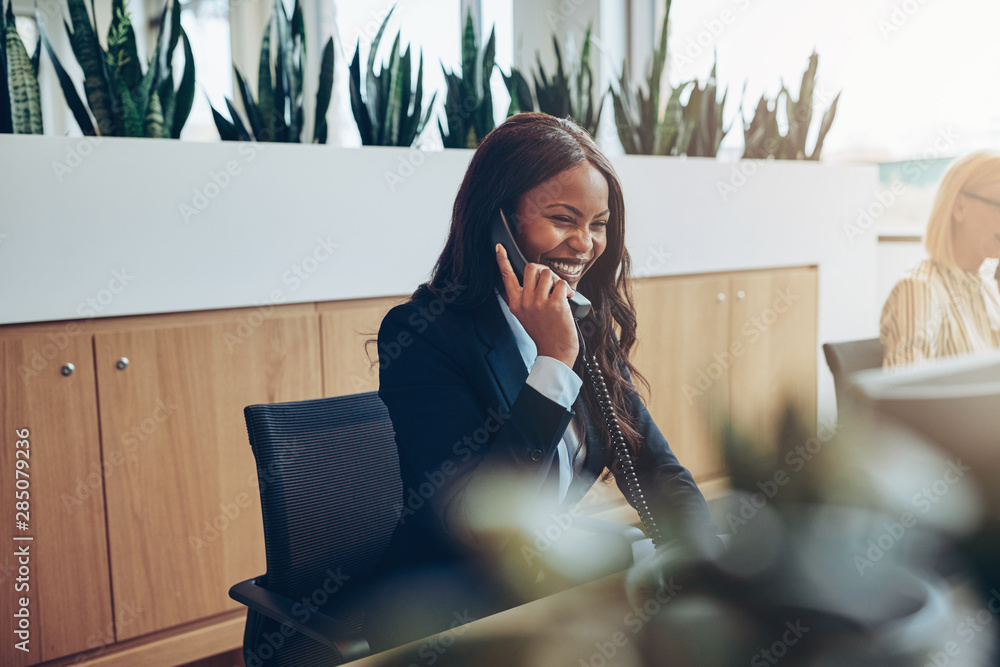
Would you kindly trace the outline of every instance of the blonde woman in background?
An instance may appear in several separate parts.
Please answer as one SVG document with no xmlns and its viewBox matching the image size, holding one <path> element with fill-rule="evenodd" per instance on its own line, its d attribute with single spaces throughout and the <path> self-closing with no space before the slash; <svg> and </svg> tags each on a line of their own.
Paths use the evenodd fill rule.
<svg viewBox="0 0 1000 667">
<path fill-rule="evenodd" d="M 983 150 L 970 153 L 952 162 L 943 178 L 936 195 L 925 235 L 925 246 L 930 257 L 906 272 L 892 290 L 882 310 L 880 336 L 884 351 L 884 368 L 935 358 L 967 354 L 1000 348 L 1000 269 L 997 262 L 1000 257 L 1000 152 Z"/>
</svg>

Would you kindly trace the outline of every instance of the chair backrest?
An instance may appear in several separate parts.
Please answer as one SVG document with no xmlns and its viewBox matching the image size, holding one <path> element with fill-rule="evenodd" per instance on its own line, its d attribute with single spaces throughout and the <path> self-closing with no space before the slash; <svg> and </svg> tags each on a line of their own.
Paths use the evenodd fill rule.
<svg viewBox="0 0 1000 667">
<path fill-rule="evenodd" d="M 874 338 L 836 343 L 824 343 L 823 349 L 827 363 L 834 378 L 837 403 L 839 414 L 843 414 L 850 399 L 848 393 L 850 384 L 849 375 L 858 371 L 872 369 L 881 367 L 883 363 L 883 349 L 879 338 Z"/>
<path fill-rule="evenodd" d="M 353 588 L 371 575 L 389 542 L 399 516 L 403 494 L 392 422 L 376 390 L 366 393 L 293 402 L 247 406 L 244 411 L 250 443 L 256 460 L 263 516 L 267 571 L 260 583 L 268 589 L 294 600 L 315 597 L 319 586 L 325 586 L 324 598 L 333 586 Z M 364 610 L 356 607 L 339 609 L 338 618 L 358 631 L 364 620 Z"/>
</svg>

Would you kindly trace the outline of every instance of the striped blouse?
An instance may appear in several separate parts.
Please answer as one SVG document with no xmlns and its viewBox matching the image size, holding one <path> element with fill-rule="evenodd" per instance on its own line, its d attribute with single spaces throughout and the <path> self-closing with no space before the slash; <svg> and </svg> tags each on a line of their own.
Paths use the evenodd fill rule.
<svg viewBox="0 0 1000 667">
<path fill-rule="evenodd" d="M 884 351 L 883 368 L 912 363 L 934 358 L 976 353 L 1000 347 L 1000 292 L 998 288 L 997 259 L 986 259 L 977 273 L 926 259 L 905 273 L 892 290 L 882 310 L 880 328 L 880 336 Z"/>
</svg>

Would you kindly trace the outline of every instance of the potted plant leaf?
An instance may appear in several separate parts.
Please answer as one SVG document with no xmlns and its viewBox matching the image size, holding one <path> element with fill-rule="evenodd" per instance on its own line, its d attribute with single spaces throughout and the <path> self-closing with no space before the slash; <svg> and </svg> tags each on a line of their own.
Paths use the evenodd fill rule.
<svg viewBox="0 0 1000 667">
<path fill-rule="evenodd" d="M 534 75 L 534 99 L 525 77 L 517 68 L 511 68 L 511 75 L 504 75 L 505 83 L 511 96 L 511 104 L 508 110 L 508 117 L 520 111 L 537 110 L 560 118 L 571 117 L 593 136 L 597 135 L 603 103 L 603 94 L 596 102 L 593 95 L 594 77 L 590 63 L 592 40 L 592 25 L 588 23 L 583 42 L 579 63 L 568 74 L 564 69 L 562 55 L 556 36 L 552 36 L 556 59 L 556 70 L 550 77 L 541 62 L 540 54 L 536 53 L 536 71 Z"/>
<path fill-rule="evenodd" d="M 427 125 L 437 92 L 432 95 L 425 112 L 421 114 L 423 91 L 423 61 L 420 53 L 415 92 L 411 90 L 411 62 L 409 45 L 400 57 L 399 50 L 400 34 L 397 33 L 388 61 L 383 63 L 378 76 L 374 71 L 377 50 L 387 23 L 396 5 L 394 5 L 384 19 L 369 50 L 366 74 L 363 82 L 360 67 L 360 39 L 356 45 L 354 57 L 350 66 L 350 90 L 352 111 L 360 134 L 363 145 L 396 146 L 410 146 Z"/>
<path fill-rule="evenodd" d="M 37 80 L 41 47 L 40 42 L 36 43 L 33 54 L 30 58 L 17 30 L 13 10 L 13 0 L 7 4 L 5 13 L 0 1 L 0 133 L 31 134 L 43 134 L 43 128 L 39 85 Z"/>
<path fill-rule="evenodd" d="M 677 88 L 667 87 L 668 97 L 664 113 L 660 116 L 661 96 L 661 85 L 667 53 L 667 29 L 671 0 L 666 0 L 666 10 L 661 28 L 659 41 L 646 71 L 646 92 L 641 87 L 633 91 L 624 64 L 617 91 L 611 89 L 615 112 L 615 120 L 619 138 L 626 153 L 631 154 L 664 155 L 681 155 L 690 144 L 699 110 L 690 104 L 686 107 L 681 104 L 681 96 L 694 82 L 681 83 Z"/>
<path fill-rule="evenodd" d="M 230 119 L 226 118 L 212 106 L 213 118 L 222 140 L 246 140 L 300 143 L 303 129 L 303 75 L 306 52 L 305 28 L 301 3 L 297 0 L 290 18 L 281 0 L 275 0 L 275 6 L 262 39 L 258 70 L 257 99 L 253 96 L 247 80 L 234 65 L 237 86 L 246 116 L 245 123 L 230 99 L 225 99 Z M 326 117 L 331 97 L 334 73 L 334 41 L 329 37 L 323 50 L 316 96 L 315 118 L 312 143 L 326 144 L 328 133 Z M 276 54 L 272 73 L 271 56 L 271 42 L 272 32 L 276 38 Z"/>
<path fill-rule="evenodd" d="M 467 12 L 463 36 L 461 73 L 447 72 L 442 65 L 447 87 L 445 106 L 448 127 L 447 132 L 438 119 L 439 130 L 446 148 L 476 148 L 485 136 L 495 128 L 492 95 L 490 83 L 495 63 L 495 27 L 482 51 L 478 47 L 471 12 Z"/>
<path fill-rule="evenodd" d="M 690 142 L 686 151 L 686 155 L 698 157 L 717 157 L 721 143 L 732 127 L 732 122 L 727 128 L 724 124 L 723 114 L 728 91 L 724 91 L 721 100 L 717 100 L 716 62 L 713 67 L 704 88 L 695 83 L 686 107 L 690 107 L 695 110 L 696 118 Z"/>
<path fill-rule="evenodd" d="M 818 54 L 813 51 L 801 81 L 798 100 L 793 99 L 790 92 L 783 84 L 776 98 L 772 102 L 763 94 L 749 123 L 744 117 L 745 157 L 761 159 L 773 156 L 780 159 L 809 160 L 819 160 L 824 142 L 834 120 L 840 95 L 839 91 L 821 117 L 816 141 L 811 151 L 806 150 L 806 141 L 813 118 L 813 110 L 816 104 L 815 79 L 818 66 Z M 784 99 L 788 128 L 785 134 L 780 133 L 777 115 L 782 99 Z"/>
<path fill-rule="evenodd" d="M 107 37 L 107 50 L 102 46 L 83 0 L 67 0 L 72 24 L 67 30 L 74 54 L 84 74 L 85 95 L 93 120 L 78 95 L 75 86 L 58 59 L 45 32 L 40 14 L 35 10 L 42 41 L 55 70 L 68 105 L 84 135 L 94 135 L 163 138 L 178 138 L 190 112 L 194 97 L 195 66 L 190 42 L 180 23 L 180 8 L 176 0 L 169 0 L 162 12 L 155 50 L 143 72 L 137 51 L 136 36 L 123 0 L 112 0 L 112 18 Z M 172 62 L 174 50 L 180 40 L 184 45 L 184 68 L 180 82 L 175 90 Z"/>
</svg>

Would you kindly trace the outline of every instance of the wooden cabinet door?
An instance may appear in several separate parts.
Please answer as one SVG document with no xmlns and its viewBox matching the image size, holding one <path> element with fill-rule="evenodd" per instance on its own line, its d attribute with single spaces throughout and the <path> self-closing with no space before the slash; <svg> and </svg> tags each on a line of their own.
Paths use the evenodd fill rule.
<svg viewBox="0 0 1000 667">
<path fill-rule="evenodd" d="M 817 371 L 817 271 L 815 266 L 755 272 L 734 276 L 732 280 L 732 308 L 730 334 L 732 340 L 742 343 L 744 351 L 730 371 L 733 422 L 748 436 L 757 439 L 769 452 L 776 442 L 784 407 L 789 402 L 800 410 L 809 428 L 815 432 Z"/>
<path fill-rule="evenodd" d="M 316 313 L 291 317 L 251 312 L 231 320 L 179 327 L 95 334 L 96 363 L 105 458 L 120 452 L 120 462 L 107 477 L 107 507 L 111 570 L 116 609 L 132 608 L 133 614 L 118 618 L 117 637 L 119 641 L 240 607 L 227 596 L 230 585 L 265 572 L 265 555 L 256 469 L 242 412 L 246 405 L 315 398 L 321 395 L 319 328 Z"/>
<path fill-rule="evenodd" d="M 0 664 L 15 666 L 34 664 L 114 642 L 104 509 L 104 494 L 91 335 L 58 332 L 0 339 L 0 433 L 0 517 L 5 544 L 0 560 L 0 609 L 5 629 Z M 15 648 L 20 597 L 28 598 L 29 653 Z M 27 480 L 27 530 L 19 529 L 15 493 Z M 71 374 L 63 375 L 61 368 L 68 362 L 75 366 Z M 17 551 L 27 549 L 24 571 Z M 25 462 L 21 477 L 16 474 L 18 459 Z M 29 444 L 18 447 L 17 441 L 26 439 Z M 28 438 L 17 435 L 26 428 Z"/>
<path fill-rule="evenodd" d="M 729 407 L 728 361 L 729 345 L 729 307 L 725 296 L 729 288 L 729 277 L 722 275 L 682 277 L 658 277 L 635 281 L 634 288 L 638 325 L 634 363 L 649 381 L 651 393 L 647 408 L 679 460 L 699 481 L 723 473 L 723 465 L 714 433 L 717 423 L 727 414 Z"/>
</svg>

